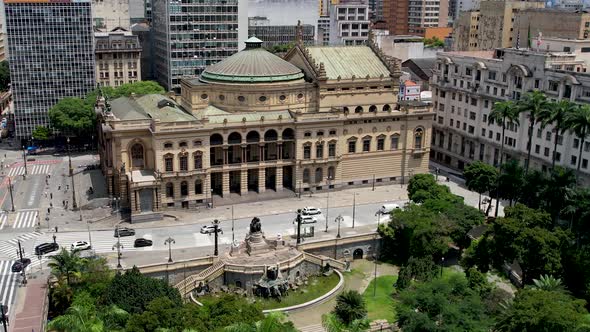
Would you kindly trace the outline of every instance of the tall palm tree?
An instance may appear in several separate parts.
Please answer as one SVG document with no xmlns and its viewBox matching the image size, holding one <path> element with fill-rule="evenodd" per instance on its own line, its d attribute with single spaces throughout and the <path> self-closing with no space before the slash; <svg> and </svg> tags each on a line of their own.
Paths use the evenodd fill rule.
<svg viewBox="0 0 590 332">
<path fill-rule="evenodd" d="M 527 157 L 525 164 L 525 176 L 528 172 L 530 163 L 532 143 L 534 132 L 534 127 L 537 122 L 540 122 L 539 115 L 543 115 L 543 113 L 551 109 L 551 104 L 547 99 L 544 93 L 537 90 L 526 93 L 521 100 L 517 102 L 517 106 L 519 113 L 528 113 L 529 125 L 528 134 Z"/>
<path fill-rule="evenodd" d="M 555 166 L 557 150 L 558 140 L 560 134 L 562 135 L 565 131 L 569 129 L 566 125 L 565 121 L 567 114 L 574 112 L 576 108 L 576 104 L 571 102 L 568 100 L 562 100 L 558 102 L 552 103 L 550 108 L 542 110 L 538 116 L 543 125 L 553 124 L 555 131 L 554 146 L 552 158 L 552 168 L 556 167 Z"/>
<path fill-rule="evenodd" d="M 84 261 L 79 255 L 79 250 L 69 251 L 63 247 L 57 255 L 51 256 L 51 261 L 47 264 L 51 269 L 51 273 L 59 280 L 65 278 L 69 286 L 72 280 L 72 279 L 80 276 L 80 269 L 82 268 Z"/>
<path fill-rule="evenodd" d="M 507 123 L 514 123 L 519 124 L 518 117 L 518 109 L 513 101 L 501 101 L 494 104 L 493 108 L 488 117 L 488 123 L 491 124 L 495 122 L 502 127 L 501 142 L 500 156 L 499 167 L 499 173 L 501 176 L 502 170 L 503 159 L 504 153 L 505 131 Z M 496 202 L 495 217 L 499 216 L 498 215 L 499 205 L 499 192 L 497 188 L 496 193 Z"/>
<path fill-rule="evenodd" d="M 579 105 L 573 112 L 567 113 L 564 122 L 565 126 L 573 131 L 580 141 L 578 159 L 577 171 L 576 176 L 576 180 L 578 180 L 582 161 L 582 154 L 583 148 L 587 138 L 590 134 L 590 105 L 584 104 L 586 105 Z"/>
</svg>

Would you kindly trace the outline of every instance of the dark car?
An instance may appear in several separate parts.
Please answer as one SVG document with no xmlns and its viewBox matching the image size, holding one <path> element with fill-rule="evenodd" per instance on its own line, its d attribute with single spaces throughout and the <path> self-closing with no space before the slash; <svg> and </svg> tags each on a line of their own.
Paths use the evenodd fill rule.
<svg viewBox="0 0 590 332">
<path fill-rule="evenodd" d="M 15 261 L 12 266 L 11 270 L 13 271 L 11 272 L 22 272 L 27 266 L 31 264 L 31 259 L 27 258 L 22 258 L 22 260 Z"/>
<path fill-rule="evenodd" d="M 59 245 L 56 243 L 50 242 L 52 243 L 43 243 L 35 247 L 35 254 L 38 255 L 43 255 L 50 252 L 56 251 L 59 249 Z"/>
<path fill-rule="evenodd" d="M 147 239 L 143 238 L 139 238 L 134 241 L 134 247 L 145 247 L 152 246 L 153 243 L 152 240 Z"/>
<path fill-rule="evenodd" d="M 134 229 L 126 228 L 117 228 L 119 229 L 115 229 L 114 236 L 115 237 L 122 237 L 131 236 L 135 235 L 135 231 Z"/>
</svg>

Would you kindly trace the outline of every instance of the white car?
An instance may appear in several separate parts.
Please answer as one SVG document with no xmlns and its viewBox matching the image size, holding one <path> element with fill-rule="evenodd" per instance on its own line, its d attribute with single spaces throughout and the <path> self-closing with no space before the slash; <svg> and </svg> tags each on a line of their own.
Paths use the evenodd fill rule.
<svg viewBox="0 0 590 332">
<path fill-rule="evenodd" d="M 215 233 L 215 229 L 214 225 L 203 225 L 200 231 L 201 234 L 210 234 Z M 220 226 L 217 226 L 217 232 L 223 234 L 223 232 Z"/>
<path fill-rule="evenodd" d="M 71 250 L 87 250 L 91 249 L 91 247 L 89 243 L 85 241 L 78 241 L 71 244 Z"/>
<path fill-rule="evenodd" d="M 321 210 L 319 208 L 311 207 L 304 207 L 306 208 L 302 209 L 302 214 L 305 215 L 312 215 L 321 214 Z"/>
<path fill-rule="evenodd" d="M 301 223 L 304 224 L 312 224 L 317 223 L 317 218 L 313 216 L 309 215 L 303 215 L 302 218 Z"/>
</svg>

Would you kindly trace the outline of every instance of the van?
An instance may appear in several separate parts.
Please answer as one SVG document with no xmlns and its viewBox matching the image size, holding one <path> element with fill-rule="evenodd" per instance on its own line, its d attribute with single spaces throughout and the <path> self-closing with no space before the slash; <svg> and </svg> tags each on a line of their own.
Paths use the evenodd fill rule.
<svg viewBox="0 0 590 332">
<path fill-rule="evenodd" d="M 391 204 L 385 204 L 381 206 L 377 212 L 379 214 L 387 214 L 396 209 L 400 209 L 400 206 L 397 204 L 393 204 L 393 203 Z"/>
</svg>

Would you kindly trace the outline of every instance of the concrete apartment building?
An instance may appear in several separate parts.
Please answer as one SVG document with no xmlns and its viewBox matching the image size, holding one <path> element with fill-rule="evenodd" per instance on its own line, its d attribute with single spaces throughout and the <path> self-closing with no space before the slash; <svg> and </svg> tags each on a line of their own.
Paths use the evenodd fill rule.
<svg viewBox="0 0 590 332">
<path fill-rule="evenodd" d="M 133 83 L 141 80 L 141 47 L 138 36 L 129 31 L 120 28 L 110 32 L 95 32 L 95 39 L 96 65 L 96 75 L 98 84 L 102 86 L 109 86 L 116 87 L 126 83 Z"/>
<path fill-rule="evenodd" d="M 51 1 L 5 0 L 9 60 L 15 111 L 16 137 L 23 139 L 29 139 L 33 130 L 38 126 L 49 126 L 48 110 L 64 97 L 84 97 L 90 91 L 96 88 L 92 13 L 90 1 L 82 0 L 73 1 L 67 0 Z"/>
<path fill-rule="evenodd" d="M 469 163 L 479 159 L 490 164 L 497 164 L 500 158 L 501 134 L 501 127 L 496 124 L 488 124 L 488 117 L 495 102 L 505 100 L 518 100 L 527 91 L 538 89 L 545 92 L 550 99 L 555 100 L 567 99 L 573 102 L 586 103 L 590 102 L 590 78 L 585 62 L 576 58 L 576 55 L 568 52 L 538 52 L 529 50 L 499 49 L 495 51 L 458 52 L 439 52 L 432 82 L 434 108 L 437 114 L 433 127 L 433 136 L 431 158 L 454 168 L 461 170 Z M 531 167 L 546 170 L 550 167 L 555 135 L 554 128 L 550 125 L 544 128 L 535 125 L 532 146 Z M 505 160 L 515 159 L 524 164 L 526 158 L 528 138 L 527 131 L 529 124 L 526 116 L 522 113 L 519 120 L 520 125 L 509 125 L 505 132 Z M 577 167 L 580 140 L 567 131 L 563 137 L 559 136 L 556 157 L 558 165 L 574 169 Z M 584 145 L 581 163 L 581 170 L 590 176 L 590 143 Z M 589 183 L 589 176 L 585 176 L 583 181 Z"/>
<path fill-rule="evenodd" d="M 130 7 L 129 0 L 92 0 L 92 5 L 94 26 L 101 31 L 110 31 L 118 27 L 129 29 L 130 27 Z"/>
<path fill-rule="evenodd" d="M 250 17 L 248 27 L 248 36 L 254 36 L 263 41 L 263 47 L 269 49 L 279 46 L 293 45 L 297 38 L 298 25 L 272 25 L 266 17 Z M 315 26 L 310 24 L 301 24 L 300 26 L 303 40 L 305 45 L 313 45 L 315 42 Z"/>
<path fill-rule="evenodd" d="M 527 37 L 530 26 L 532 38 L 531 45 L 536 48 L 536 38 L 540 31 L 543 39 L 547 37 L 553 37 L 584 40 L 590 40 L 590 13 L 582 11 L 563 9 L 527 9 L 519 12 L 515 20 L 515 26 L 512 35 L 513 44 L 510 46 L 516 46 L 516 40 L 519 33 L 520 35 L 520 47 L 527 47 Z"/>
<path fill-rule="evenodd" d="M 156 79 L 168 90 L 180 93 L 180 79 L 185 78 L 191 78 L 198 77 L 205 68 L 226 58 L 237 52 L 240 47 L 239 42 L 247 39 L 247 1 L 229 0 L 220 2 L 201 0 L 188 1 L 172 0 L 153 0 L 152 5 L 152 22 L 154 57 L 154 71 Z"/>
<path fill-rule="evenodd" d="M 480 11 L 470 11 L 468 12 L 462 12 L 458 17 L 454 24 L 454 28 L 452 34 L 453 42 L 452 49 L 459 51 L 475 51 L 479 49 L 478 46 Z"/>
<path fill-rule="evenodd" d="M 206 68 L 199 78 L 182 80 L 181 93 L 178 102 L 161 95 L 126 97 L 110 100 L 99 116 L 99 152 L 110 195 L 121 198 L 122 205 L 131 208 L 132 220 L 159 217 L 167 209 L 181 208 L 192 209 L 214 200 L 215 204 L 254 201 L 265 198 L 292 197 L 297 193 L 301 193 L 383 183 L 405 183 L 410 175 L 428 172 L 428 157 L 433 113 L 430 106 L 417 102 L 398 103 L 400 71 L 399 60 L 385 56 L 372 41 L 366 46 L 305 46 L 301 39 L 282 59 L 261 48 L 262 42 L 256 38 L 250 38 L 245 49 L 222 61 Z"/>
<path fill-rule="evenodd" d="M 383 0 L 383 18 L 390 33 L 390 35 L 408 35 L 409 31 L 408 27 L 409 1 L 407 0 Z"/>
<path fill-rule="evenodd" d="M 391 35 L 419 35 L 424 36 L 425 28 L 432 27 L 446 27 L 448 24 L 449 0 L 432 0 L 428 1 L 412 0 L 383 0 L 383 18 Z"/>
<path fill-rule="evenodd" d="M 369 16 L 369 7 L 368 0 L 341 0 L 336 4 L 330 3 L 328 10 L 330 19 L 329 42 L 330 45 L 364 45 L 368 39 L 369 27 L 370 23 Z"/>
</svg>

